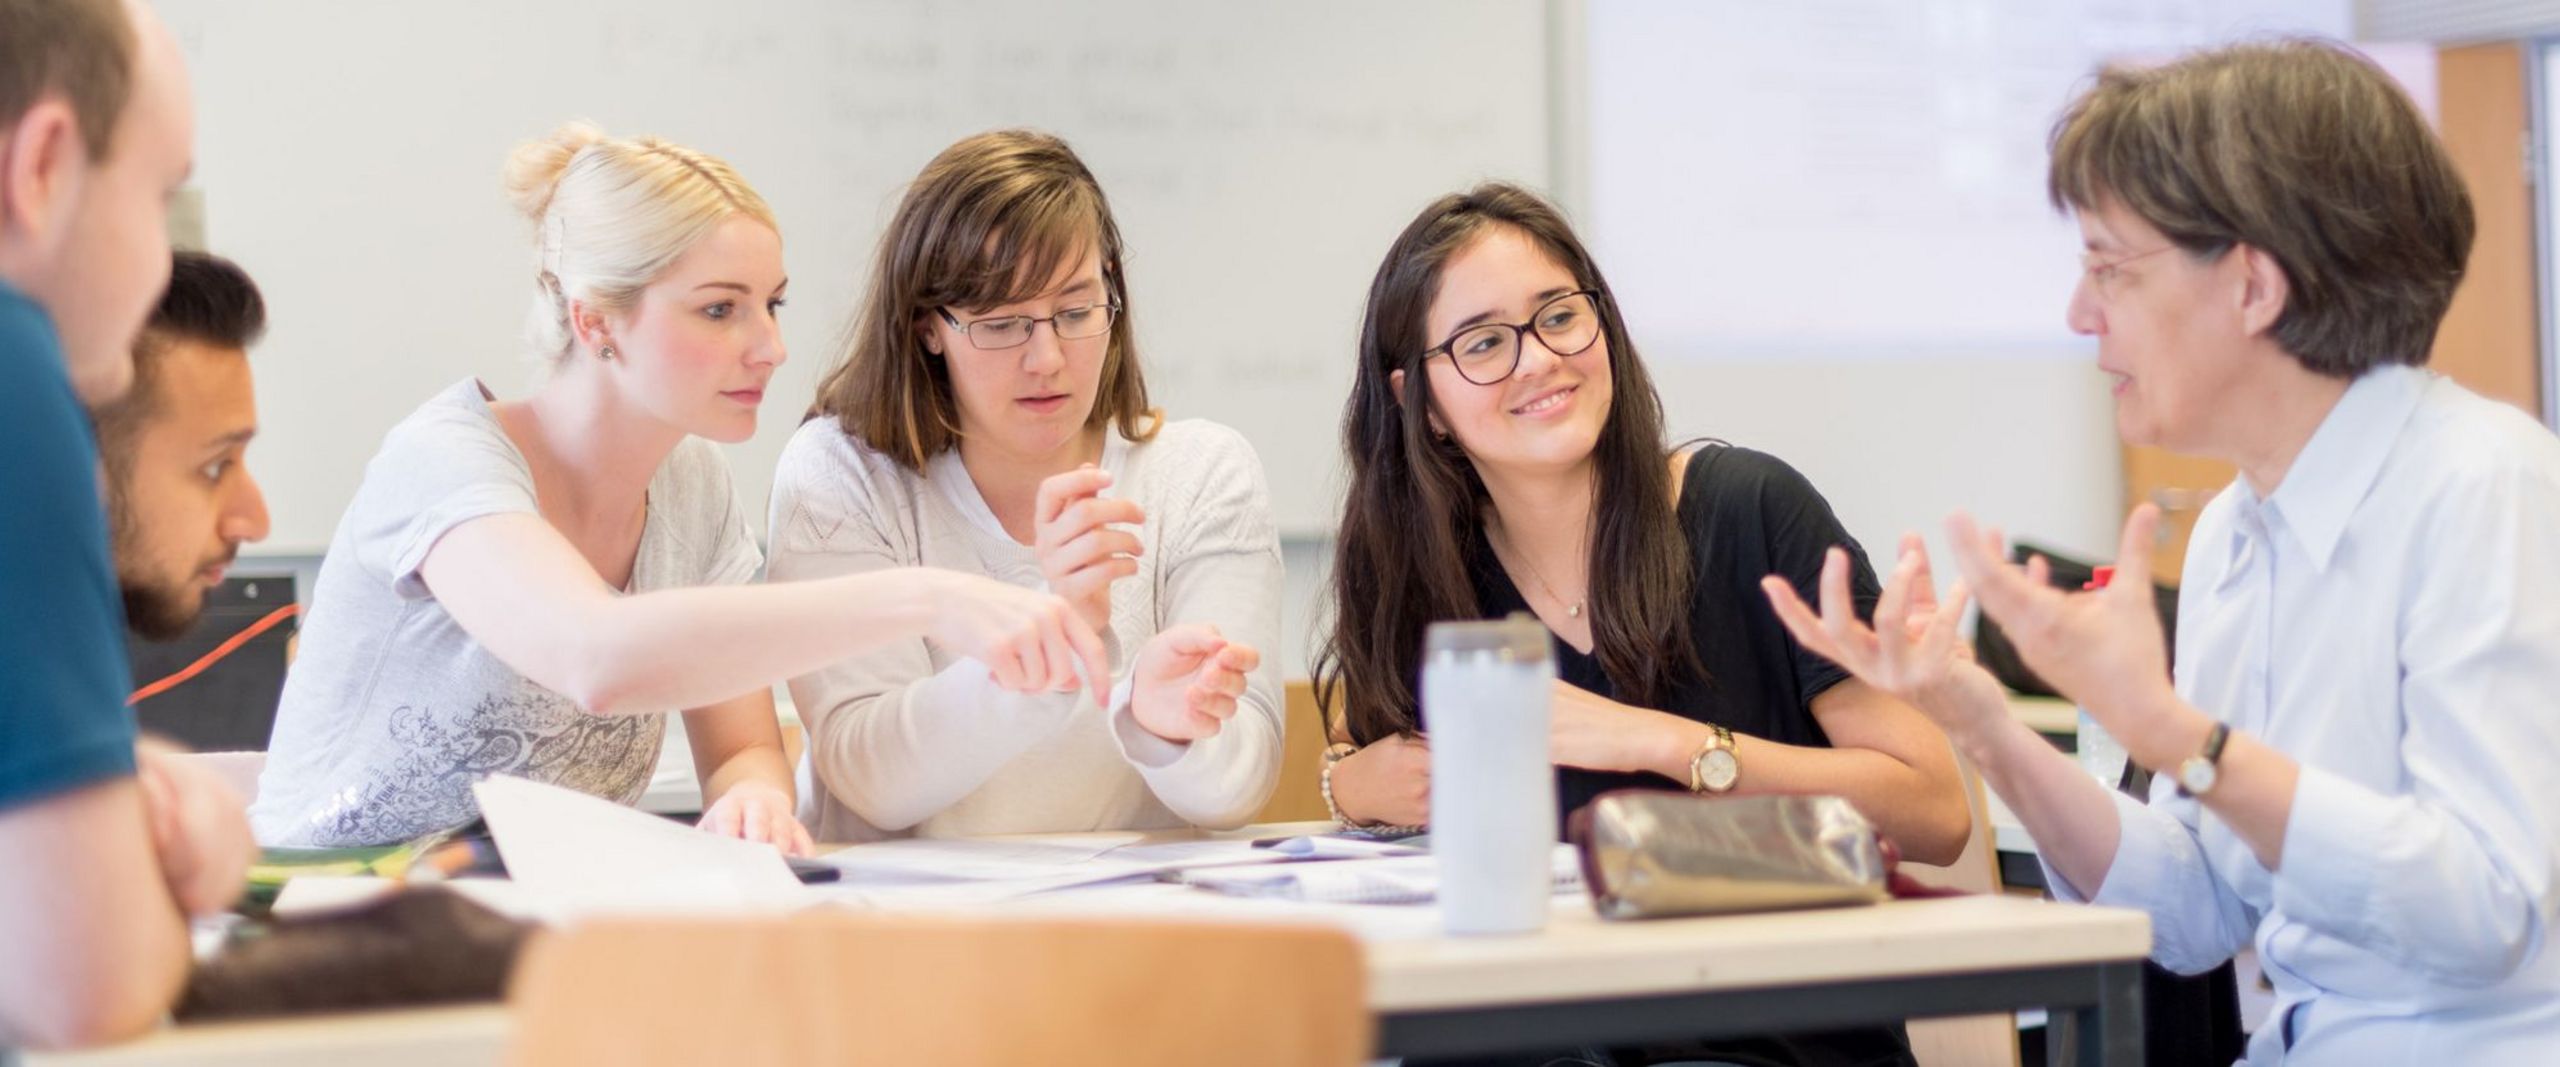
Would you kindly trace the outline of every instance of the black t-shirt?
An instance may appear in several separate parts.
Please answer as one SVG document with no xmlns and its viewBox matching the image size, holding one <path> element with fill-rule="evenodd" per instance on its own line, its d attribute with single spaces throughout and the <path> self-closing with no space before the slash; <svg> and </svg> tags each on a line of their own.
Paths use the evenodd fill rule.
<svg viewBox="0 0 2560 1067">
<path fill-rule="evenodd" d="M 1691 636 L 1707 676 L 1680 680 L 1657 710 L 1727 727 L 1737 733 L 1798 746 L 1829 746 L 1829 740 L 1809 710 L 1814 697 L 1849 677 L 1843 669 L 1799 645 L 1778 620 L 1758 582 L 1771 573 L 1785 576 L 1808 603 L 1818 603 L 1819 577 L 1827 548 L 1845 545 L 1852 559 L 1851 592 L 1861 618 L 1870 615 L 1881 588 L 1871 566 L 1824 499 L 1803 476 L 1775 456 L 1737 447 L 1713 445 L 1697 450 L 1688 463 L 1676 513 L 1692 559 Z M 1636 1064 L 1703 1058 L 1747 1064 L 1856 1065 L 1910 1063 L 1909 1045 L 1900 1025 L 1607 1050 L 1593 1062 Z M 1687 788 L 1657 775 L 1557 768 L 1560 818 L 1613 788 Z M 1470 562 L 1480 606 L 1488 619 L 1530 609 L 1479 531 Z M 1562 680 L 1612 700 L 1621 699 L 1598 661 L 1550 634 Z"/>
<path fill-rule="evenodd" d="M 1874 571 L 1824 499 L 1803 476 L 1774 456 L 1738 447 L 1712 445 L 1699 449 L 1688 462 L 1676 515 L 1692 557 L 1691 637 L 1706 677 L 1680 679 L 1656 709 L 1790 746 L 1829 746 L 1829 740 L 1809 710 L 1813 698 L 1849 677 L 1843 669 L 1798 644 L 1780 622 L 1758 583 L 1768 574 L 1784 575 L 1808 603 L 1818 603 L 1818 584 L 1825 551 L 1836 544 L 1850 549 L 1852 596 L 1862 617 L 1870 615 L 1880 589 Z M 1649 773 L 1620 773 L 1558 768 L 1559 816 L 1568 816 L 1603 792 L 1621 788 L 1686 788 L 1686 784 Z M 1471 563 L 1479 603 L 1488 619 L 1530 609 L 1479 531 Z M 1621 699 L 1596 658 L 1551 635 L 1559 676 L 1566 682 L 1612 700 Z"/>
</svg>

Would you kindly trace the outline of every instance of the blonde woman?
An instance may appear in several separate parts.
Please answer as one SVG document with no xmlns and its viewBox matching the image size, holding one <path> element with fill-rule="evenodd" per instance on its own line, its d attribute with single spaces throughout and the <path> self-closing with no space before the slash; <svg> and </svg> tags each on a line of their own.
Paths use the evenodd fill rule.
<svg viewBox="0 0 2560 1067">
<path fill-rule="evenodd" d="M 945 149 L 913 182 L 884 235 L 849 357 L 821 383 L 815 414 L 784 449 L 773 499 L 774 575 L 818 578 L 924 565 L 971 569 L 1008 583 L 1058 592 L 1108 641 L 1116 684 L 1110 695 L 992 693 L 986 668 L 919 641 L 888 642 L 791 683 L 809 728 L 810 817 L 830 841 L 896 832 L 931 836 L 1244 823 L 1266 799 L 1276 778 L 1282 740 L 1278 682 L 1260 654 L 1277 637 L 1281 564 L 1259 461 L 1240 434 L 1201 419 L 1167 422 L 1149 405 L 1130 319 L 1120 235 L 1098 182 L 1063 140 L 1012 129 L 971 136 Z"/>
<path fill-rule="evenodd" d="M 537 234 L 531 342 L 552 373 L 533 397 L 503 401 L 477 380 L 458 381 L 389 432 L 340 525 L 321 571 L 299 657 L 288 678 L 252 824 L 268 845 L 357 845 L 398 841 L 475 819 L 471 783 L 492 773 L 525 776 L 631 804 L 649 782 L 669 709 L 684 712 L 712 830 L 806 852 L 768 685 L 882 641 L 924 639 L 985 664 L 999 688 L 1049 690 L 1104 685 L 1101 642 L 1063 599 L 966 575 L 904 567 L 840 580 L 745 588 L 762 562 L 717 449 L 752 435 L 765 386 L 785 356 L 777 321 L 787 285 L 777 226 L 765 202 L 723 161 L 654 138 L 616 139 L 576 123 L 516 151 L 508 166 L 509 191 Z"/>
</svg>

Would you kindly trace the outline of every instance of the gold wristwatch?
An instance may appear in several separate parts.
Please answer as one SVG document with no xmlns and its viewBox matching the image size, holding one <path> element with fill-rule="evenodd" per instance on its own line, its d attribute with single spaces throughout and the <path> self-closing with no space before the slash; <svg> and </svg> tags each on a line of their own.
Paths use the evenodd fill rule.
<svg viewBox="0 0 2560 1067">
<path fill-rule="evenodd" d="M 1739 780 L 1739 767 L 1737 751 L 1732 733 L 1726 726 L 1711 724 L 1711 736 L 1691 760 L 1689 786 L 1691 792 L 1721 794 L 1731 791 Z"/>
</svg>

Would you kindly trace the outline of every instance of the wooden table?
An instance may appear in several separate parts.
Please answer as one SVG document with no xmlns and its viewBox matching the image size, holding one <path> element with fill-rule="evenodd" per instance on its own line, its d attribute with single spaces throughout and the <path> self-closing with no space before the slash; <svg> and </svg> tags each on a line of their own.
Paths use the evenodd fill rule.
<svg viewBox="0 0 2560 1067">
<path fill-rule="evenodd" d="M 1560 897 L 1545 932 L 1513 938 L 1449 938 L 1421 929 L 1408 935 L 1366 934 L 1370 1004 L 1379 1017 L 1380 1055 L 1451 1055 L 1830 1028 L 2032 1007 L 2071 1019 L 2067 1049 L 2076 1064 L 2141 1063 L 2140 961 L 2150 948 L 2149 919 L 2137 912 L 1996 896 L 1897 901 L 1869 907 L 1625 923 L 1601 921 L 1580 896 Z M 31 1067 L 271 1064 L 497 1064 L 511 1028 L 503 1006 L 486 1005 L 174 1028 L 132 1044 L 92 1053 L 28 1057 Z M 1142 885 L 1055 895 L 1053 907 L 1119 913 L 1177 899 L 1186 920 L 1217 914 L 1223 899 L 1174 885 Z M 1270 921 L 1269 902 L 1238 903 L 1238 921 Z"/>
</svg>

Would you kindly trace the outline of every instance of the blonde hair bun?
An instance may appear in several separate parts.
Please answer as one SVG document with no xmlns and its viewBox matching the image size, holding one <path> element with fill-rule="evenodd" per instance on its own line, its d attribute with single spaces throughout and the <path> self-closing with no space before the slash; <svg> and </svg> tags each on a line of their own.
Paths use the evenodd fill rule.
<svg viewBox="0 0 2560 1067">
<path fill-rule="evenodd" d="M 533 298 L 526 336 L 538 357 L 555 362 L 570 354 L 574 340 L 569 318 L 573 302 L 608 312 L 629 309 L 645 286 L 695 243 L 731 216 L 750 217 L 779 232 L 769 206 L 728 164 L 716 158 L 654 137 L 610 138 L 591 123 L 572 120 L 540 140 L 520 144 L 507 158 L 504 181 L 512 203 L 533 225 Z"/>
<path fill-rule="evenodd" d="M 525 218 L 538 224 L 547 211 L 563 174 L 582 151 L 608 139 L 600 127 L 582 120 L 572 120 L 561 125 L 542 139 L 522 143 L 511 152 L 505 164 L 504 179 L 510 201 Z"/>
</svg>

